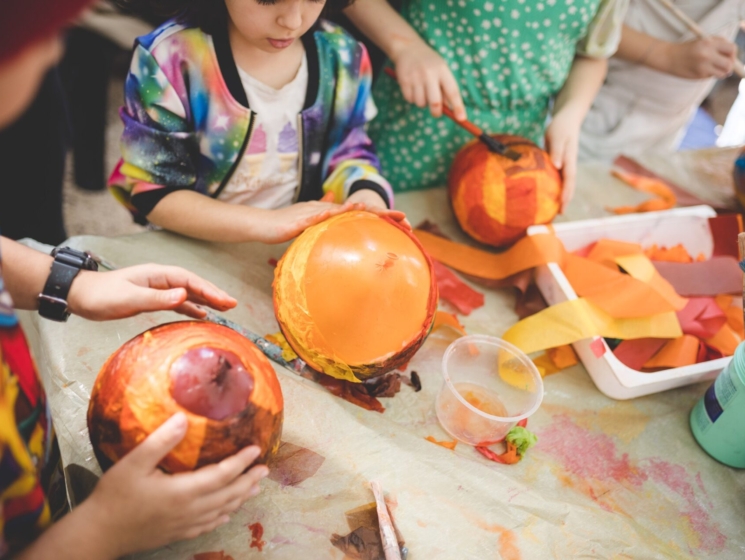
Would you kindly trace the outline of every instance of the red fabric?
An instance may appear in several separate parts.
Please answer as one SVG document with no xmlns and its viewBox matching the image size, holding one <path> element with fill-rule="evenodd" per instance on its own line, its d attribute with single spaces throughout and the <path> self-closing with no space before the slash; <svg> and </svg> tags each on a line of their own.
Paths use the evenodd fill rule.
<svg viewBox="0 0 745 560">
<path fill-rule="evenodd" d="M 56 33 L 78 15 L 87 5 L 91 4 L 92 0 L 2 0 L 0 22 L 0 65 L 20 53 L 25 47 L 51 36 Z"/>
</svg>

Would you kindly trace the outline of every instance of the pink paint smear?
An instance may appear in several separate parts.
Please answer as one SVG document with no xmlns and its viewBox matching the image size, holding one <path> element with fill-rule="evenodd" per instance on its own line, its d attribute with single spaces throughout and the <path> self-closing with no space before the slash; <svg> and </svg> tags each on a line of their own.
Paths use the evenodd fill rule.
<svg viewBox="0 0 745 560">
<path fill-rule="evenodd" d="M 698 472 L 694 477 L 682 466 L 655 458 L 635 462 L 630 459 L 627 453 L 619 454 L 613 439 L 606 434 L 590 432 L 573 423 L 567 415 L 558 415 L 553 418 L 553 424 L 539 434 L 538 449 L 556 459 L 570 475 L 577 479 L 587 481 L 597 481 L 619 485 L 632 491 L 641 489 L 648 480 L 665 487 L 681 498 L 685 505 L 681 507 L 680 514 L 688 518 L 691 527 L 696 533 L 700 541 L 699 550 L 712 554 L 722 551 L 728 539 L 714 523 L 708 510 L 714 509 Z M 603 504 L 590 488 L 588 493 L 605 511 L 613 511 L 607 504 Z"/>
</svg>

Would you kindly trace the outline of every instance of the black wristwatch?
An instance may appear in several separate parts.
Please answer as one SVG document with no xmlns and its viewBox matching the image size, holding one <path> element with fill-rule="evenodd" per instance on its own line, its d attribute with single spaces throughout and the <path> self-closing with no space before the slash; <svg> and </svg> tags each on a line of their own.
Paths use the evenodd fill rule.
<svg viewBox="0 0 745 560">
<path fill-rule="evenodd" d="M 44 287 L 43 292 L 39 294 L 39 314 L 48 319 L 61 322 L 66 321 L 69 317 L 67 298 L 73 280 L 81 270 L 98 271 L 98 264 L 89 254 L 66 247 L 54 249 L 51 254 L 54 258 L 49 276 Z"/>
</svg>

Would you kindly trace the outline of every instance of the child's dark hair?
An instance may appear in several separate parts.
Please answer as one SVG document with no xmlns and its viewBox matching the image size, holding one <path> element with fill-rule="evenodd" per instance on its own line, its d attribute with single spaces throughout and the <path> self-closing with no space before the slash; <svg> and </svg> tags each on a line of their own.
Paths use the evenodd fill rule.
<svg viewBox="0 0 745 560">
<path fill-rule="evenodd" d="M 198 26 L 209 34 L 220 29 L 226 20 L 227 12 L 224 0 L 115 0 L 116 4 L 126 12 L 141 16 L 150 21 L 178 16 L 191 24 Z M 322 15 L 339 12 L 354 2 L 354 0 L 327 0 Z"/>
</svg>

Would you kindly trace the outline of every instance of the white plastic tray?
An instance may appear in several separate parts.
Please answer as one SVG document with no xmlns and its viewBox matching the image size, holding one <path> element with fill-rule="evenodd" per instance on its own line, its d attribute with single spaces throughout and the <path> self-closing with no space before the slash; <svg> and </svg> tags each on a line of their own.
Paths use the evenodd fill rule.
<svg viewBox="0 0 745 560">
<path fill-rule="evenodd" d="M 693 256 L 703 253 L 706 258 L 712 257 L 713 242 L 707 218 L 715 216 L 715 211 L 706 205 L 664 211 L 603 218 L 555 224 L 552 229 L 568 251 L 575 251 L 603 238 L 638 243 L 645 247 L 655 244 L 670 247 L 681 243 Z M 611 398 L 620 400 L 633 398 L 712 379 L 730 362 L 729 357 L 653 373 L 644 373 L 631 369 L 618 360 L 601 337 L 576 342 L 573 347 L 599 390 Z M 578 297 L 557 263 L 550 263 L 536 269 L 536 282 L 549 306 Z M 598 359 L 590 346 L 598 338 L 606 350 Z M 550 232 L 546 226 L 533 226 L 527 230 L 529 235 Z"/>
</svg>

